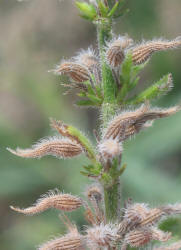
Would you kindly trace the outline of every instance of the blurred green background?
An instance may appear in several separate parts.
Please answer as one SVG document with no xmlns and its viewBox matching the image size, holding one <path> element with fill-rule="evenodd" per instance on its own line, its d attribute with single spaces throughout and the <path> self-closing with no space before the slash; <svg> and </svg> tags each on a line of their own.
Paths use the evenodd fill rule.
<svg viewBox="0 0 181 250">
<path fill-rule="evenodd" d="M 49 117 L 60 119 L 81 129 L 91 138 L 93 128 L 97 128 L 99 121 L 98 112 L 92 109 L 86 110 L 77 108 L 73 105 L 76 99 L 75 95 L 64 96 L 59 77 L 48 73 L 62 57 L 69 58 L 74 55 L 81 48 L 85 49 L 92 44 L 96 46 L 96 33 L 94 26 L 85 21 L 80 19 L 72 1 L 44 0 L 29 0 L 25 1 L 1 0 L 0 9 L 0 146 L 0 245 L 2 250 L 32 250 L 41 243 L 65 231 L 65 227 L 58 217 L 58 211 L 48 211 L 38 216 L 28 217 L 16 213 L 8 209 L 10 205 L 26 207 L 35 202 L 38 197 L 51 189 L 58 188 L 62 191 L 83 195 L 87 182 L 86 178 L 80 175 L 81 166 L 87 160 L 83 157 L 65 161 L 50 157 L 46 157 L 40 160 L 19 158 L 6 151 L 6 147 L 28 147 L 41 138 L 55 133 L 49 127 Z M 163 203 L 181 201 L 181 112 L 172 117 L 155 122 L 153 127 L 141 133 L 125 145 L 124 161 L 129 165 L 122 179 L 123 198 L 131 197 L 136 201 L 149 203 L 154 206 Z M 173 38 L 181 34 L 181 0 L 154 0 L 150 1 L 140 0 L 129 0 L 127 4 L 131 11 L 116 24 L 115 33 L 120 34 L 128 33 L 136 41 L 158 37 Z M 152 59 L 141 77 L 140 88 L 160 78 L 164 74 L 172 71 L 175 85 L 173 91 L 153 104 L 165 107 L 176 104 L 181 101 L 181 49 L 157 54 Z M 162 227 L 171 229 L 177 237 L 181 237 L 181 218 L 177 220 L 172 219 Z M 83 210 L 76 211 L 69 216 L 77 223 L 81 229 L 84 222 L 82 214 Z"/>
</svg>

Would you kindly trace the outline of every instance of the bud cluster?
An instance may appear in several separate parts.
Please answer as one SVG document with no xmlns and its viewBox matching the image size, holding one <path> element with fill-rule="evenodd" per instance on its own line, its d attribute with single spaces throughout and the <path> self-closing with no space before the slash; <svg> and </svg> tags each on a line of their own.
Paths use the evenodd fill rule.
<svg viewBox="0 0 181 250">
<path fill-rule="evenodd" d="M 87 202 L 78 197 L 68 194 L 63 194 L 59 192 L 50 191 L 47 195 L 41 197 L 34 206 L 24 209 L 12 207 L 11 208 L 16 211 L 28 215 L 33 215 L 44 211 L 50 208 L 54 208 L 63 211 L 69 212 L 77 209 L 82 206 L 83 206 L 86 212 L 85 217 L 91 225 L 84 231 L 84 235 L 79 233 L 76 226 L 71 224 L 67 217 L 64 218 L 69 222 L 64 222 L 67 227 L 69 232 L 64 236 L 56 238 L 45 243 L 39 247 L 39 250 L 63 250 L 69 249 L 76 250 L 83 249 L 81 250 L 90 249 L 97 249 L 104 247 L 113 248 L 117 246 L 121 246 L 121 249 L 126 249 L 128 245 L 138 248 L 145 246 L 153 240 L 164 242 L 168 241 L 171 237 L 171 233 L 163 231 L 157 228 L 158 222 L 164 217 L 170 215 L 181 214 L 181 204 L 169 205 L 156 208 L 150 208 L 147 204 L 141 203 L 130 203 L 125 207 L 121 221 L 116 223 L 107 223 L 101 206 L 102 202 L 102 190 L 96 185 L 92 185 L 87 190 L 86 194 L 93 207 L 93 211 Z M 162 249 L 179 249 L 180 245 L 180 241 L 170 246 Z M 163 248 L 154 248 L 154 250 L 160 250 Z"/>
</svg>

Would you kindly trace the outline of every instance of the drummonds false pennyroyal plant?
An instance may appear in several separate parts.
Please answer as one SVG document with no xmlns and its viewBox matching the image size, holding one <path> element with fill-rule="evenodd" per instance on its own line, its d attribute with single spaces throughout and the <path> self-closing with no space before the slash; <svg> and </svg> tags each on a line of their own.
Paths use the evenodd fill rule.
<svg viewBox="0 0 181 250">
<path fill-rule="evenodd" d="M 171 215 L 181 214 L 181 203 L 151 208 L 148 204 L 136 203 L 130 199 L 124 202 L 124 208 L 120 204 L 120 177 L 124 172 L 126 165 L 121 162 L 124 151 L 124 142 L 144 129 L 151 126 L 154 120 L 172 115 L 180 110 L 180 105 L 165 109 L 150 106 L 150 101 L 169 92 L 173 88 L 172 74 L 167 74 L 138 94 L 134 95 L 134 90 L 139 83 L 139 75 L 146 66 L 154 52 L 177 48 L 181 45 L 181 37 L 172 40 L 156 39 L 135 44 L 133 40 L 126 35 L 120 36 L 113 35 L 112 23 L 125 12 L 124 0 L 90 0 L 89 2 L 77 1 L 76 5 L 82 17 L 94 23 L 97 30 L 98 47 L 95 51 L 91 49 L 83 50 L 75 57 L 58 65 L 54 71 L 57 75 L 67 75 L 71 80 L 66 86 L 70 90 L 75 89 L 81 99 L 77 102 L 77 106 L 90 106 L 99 109 L 101 116 L 100 131 L 94 133 L 97 141 L 97 146 L 92 145 L 88 138 L 81 133 L 78 129 L 61 121 L 51 120 L 51 127 L 57 131 L 59 136 L 43 140 L 31 148 L 23 150 L 19 148 L 15 150 L 7 149 L 12 153 L 21 157 L 30 158 L 40 158 L 46 155 L 51 155 L 61 158 L 71 158 L 84 153 L 90 162 L 80 173 L 92 179 L 92 184 L 87 190 L 85 200 L 73 195 L 51 191 L 40 199 L 31 207 L 24 209 L 10 207 L 15 211 L 29 215 L 37 214 L 51 208 L 69 212 L 77 209 L 82 206 L 85 210 L 85 218 L 90 225 L 82 232 L 78 232 L 76 225 L 72 224 L 65 216 L 64 220 L 68 231 L 66 235 L 54 239 L 40 246 L 39 250 L 92 249 L 120 249 L 125 250 L 131 247 L 138 248 L 143 247 L 147 248 L 148 244 L 155 240 L 161 243 L 152 247 L 155 250 L 175 250 L 181 248 L 181 241 L 162 246 L 161 242 L 167 242 L 171 237 L 171 233 L 162 231 L 158 227 L 159 221 Z"/>
</svg>

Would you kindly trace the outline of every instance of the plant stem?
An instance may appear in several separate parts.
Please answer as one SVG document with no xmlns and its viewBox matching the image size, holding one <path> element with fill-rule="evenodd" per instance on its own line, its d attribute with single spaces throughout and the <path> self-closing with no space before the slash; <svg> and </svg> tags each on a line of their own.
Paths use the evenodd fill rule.
<svg viewBox="0 0 181 250">
<path fill-rule="evenodd" d="M 102 105 L 102 118 L 103 126 L 106 127 L 109 120 L 114 115 L 117 108 L 116 96 L 117 86 L 113 76 L 112 71 L 106 62 L 105 49 L 106 42 L 111 40 L 112 36 L 112 24 L 110 19 L 102 19 L 97 26 L 97 31 L 99 47 L 100 58 L 102 78 L 102 85 L 104 96 L 104 102 Z M 105 210 L 105 214 L 107 222 L 110 221 L 115 221 L 118 219 L 120 212 L 120 184 L 119 177 L 110 175 L 111 176 L 110 183 L 104 184 L 104 194 Z M 103 170 L 109 174 L 109 170 Z M 113 166 L 110 166 L 110 170 L 111 168 Z M 117 170 L 118 168 L 120 166 L 117 166 Z"/>
<path fill-rule="evenodd" d="M 97 31 L 99 48 L 100 57 L 101 65 L 102 80 L 102 84 L 104 95 L 104 102 L 107 103 L 115 103 L 116 101 L 115 97 L 116 95 L 116 86 L 112 72 L 112 71 L 106 62 L 105 51 L 106 42 L 111 40 L 112 36 L 111 29 L 112 25 L 111 20 L 107 19 L 103 19 L 98 23 L 97 27 Z"/>
</svg>

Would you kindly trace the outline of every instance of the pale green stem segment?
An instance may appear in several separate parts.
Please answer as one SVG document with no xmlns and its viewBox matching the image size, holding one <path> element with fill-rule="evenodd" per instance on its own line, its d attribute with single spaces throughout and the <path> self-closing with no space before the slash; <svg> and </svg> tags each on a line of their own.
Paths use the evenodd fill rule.
<svg viewBox="0 0 181 250">
<path fill-rule="evenodd" d="M 111 40 L 111 26 L 112 28 L 111 21 L 108 19 L 103 19 L 98 23 L 97 27 L 98 33 L 97 31 L 99 47 L 101 64 L 102 76 L 102 84 L 104 95 L 104 102 L 107 103 L 115 103 L 116 101 L 115 97 L 116 95 L 116 85 L 113 77 L 112 72 L 109 66 L 107 65 L 106 60 L 105 50 L 106 42 L 107 41 Z"/>
<path fill-rule="evenodd" d="M 89 158 L 91 160 L 93 164 L 97 164 L 96 155 L 94 151 L 94 149 L 91 143 L 87 138 L 87 137 L 82 134 L 79 130 L 72 126 L 68 126 L 67 130 L 69 134 L 75 138 L 82 146 L 86 151 Z"/>
<path fill-rule="evenodd" d="M 112 72 L 110 68 L 106 62 L 105 47 L 107 41 L 111 40 L 112 36 L 111 32 L 112 26 L 111 21 L 106 19 L 107 20 L 101 20 L 97 26 L 97 31 L 99 47 L 101 66 L 102 80 L 102 84 L 104 95 L 104 102 L 102 105 L 102 116 L 103 126 L 106 127 L 109 120 L 115 113 L 117 107 L 116 94 L 117 87 L 113 77 Z M 104 184 L 104 193 L 105 209 L 106 221 L 115 221 L 118 219 L 120 212 L 120 186 L 119 177 L 115 176 L 110 179 L 109 183 Z M 111 165 L 109 169 L 111 169 Z"/>
</svg>

